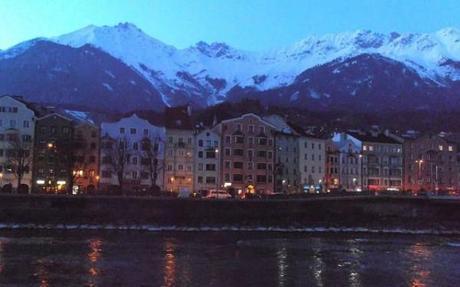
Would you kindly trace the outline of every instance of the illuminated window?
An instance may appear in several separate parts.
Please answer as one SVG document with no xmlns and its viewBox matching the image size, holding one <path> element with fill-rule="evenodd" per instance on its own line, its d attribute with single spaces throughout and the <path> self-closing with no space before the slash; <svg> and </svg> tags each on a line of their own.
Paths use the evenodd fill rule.
<svg viewBox="0 0 460 287">
<path fill-rule="evenodd" d="M 439 145 L 439 150 L 442 151 L 443 151 L 443 146 L 441 145 Z"/>
<path fill-rule="evenodd" d="M 451 151 L 453 151 L 453 146 L 448 146 L 448 150 Z"/>
<path fill-rule="evenodd" d="M 364 152 L 365 151 L 367 150 L 367 146 L 365 144 L 363 147 Z"/>
<path fill-rule="evenodd" d="M 373 149 L 374 151 L 373 146 L 369 146 L 369 151 L 373 151 Z"/>
</svg>

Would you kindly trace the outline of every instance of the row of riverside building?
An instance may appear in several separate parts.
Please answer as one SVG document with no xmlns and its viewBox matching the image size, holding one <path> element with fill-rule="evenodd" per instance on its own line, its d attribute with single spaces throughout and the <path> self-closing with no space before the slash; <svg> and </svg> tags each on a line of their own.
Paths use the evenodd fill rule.
<svg viewBox="0 0 460 287">
<path fill-rule="evenodd" d="M 0 99 L 0 186 L 27 192 L 71 193 L 110 192 L 114 190 L 133 192 L 159 190 L 177 193 L 182 190 L 195 191 L 226 188 L 235 191 L 264 194 L 281 193 L 318 193 L 336 190 L 357 191 L 369 190 L 382 191 L 458 191 L 460 184 L 460 159 L 458 153 L 459 140 L 455 135 L 447 133 L 424 135 L 413 132 L 397 135 L 374 127 L 366 132 L 358 130 L 335 133 L 327 137 L 316 137 L 278 115 L 261 116 L 251 113 L 218 121 L 216 115 L 209 125 L 193 122 L 192 112 L 189 106 L 166 108 L 162 120 L 152 120 L 133 114 L 113 120 L 95 119 L 84 112 L 52 108 L 29 103 L 18 97 L 3 95 Z"/>
</svg>

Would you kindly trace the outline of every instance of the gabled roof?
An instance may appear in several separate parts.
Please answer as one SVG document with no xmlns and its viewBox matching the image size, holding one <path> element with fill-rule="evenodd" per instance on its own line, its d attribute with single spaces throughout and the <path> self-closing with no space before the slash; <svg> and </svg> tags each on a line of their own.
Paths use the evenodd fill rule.
<svg viewBox="0 0 460 287">
<path fill-rule="evenodd" d="M 34 116 L 39 116 L 40 114 L 38 107 L 39 107 L 38 105 L 31 103 L 25 100 L 24 99 L 22 96 L 8 95 L 2 95 L 1 97 L 0 95 L 0 99 L 5 98 L 7 97 L 24 105 L 36 115 Z"/>
<path fill-rule="evenodd" d="M 43 120 L 52 116 L 56 116 L 68 121 L 73 122 L 75 121 L 72 118 L 68 117 L 67 117 L 57 112 L 53 112 L 48 114 L 47 114 L 37 119 L 38 121 Z"/>
<path fill-rule="evenodd" d="M 241 120 L 246 117 L 251 116 L 255 117 L 258 120 L 263 123 L 269 126 L 275 130 L 278 130 L 277 126 L 265 120 L 259 116 L 253 113 L 246 113 L 248 114 L 244 114 L 238 117 L 236 117 L 224 120 L 221 121 L 221 125 L 223 123 L 227 123 L 238 120 Z"/>
<path fill-rule="evenodd" d="M 363 132 L 347 132 L 347 134 L 361 141 L 366 142 L 382 143 L 395 144 L 401 144 L 401 142 L 395 139 L 380 132 L 379 133 Z"/>
</svg>

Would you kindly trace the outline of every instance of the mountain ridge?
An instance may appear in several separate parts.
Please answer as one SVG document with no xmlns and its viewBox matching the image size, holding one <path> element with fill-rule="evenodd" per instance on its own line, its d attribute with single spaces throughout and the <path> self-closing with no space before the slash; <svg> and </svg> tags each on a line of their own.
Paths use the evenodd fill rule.
<svg viewBox="0 0 460 287">
<path fill-rule="evenodd" d="M 208 43 L 201 41 L 187 48 L 179 49 L 150 36 L 131 23 L 121 23 L 114 26 L 97 26 L 91 25 L 70 33 L 48 39 L 39 38 L 21 43 L 9 49 L 0 51 L 0 61 L 16 57 L 28 50 L 38 41 L 48 41 L 73 48 L 89 45 L 110 55 L 124 64 L 151 84 L 151 90 L 158 94 L 165 105 L 174 105 L 188 103 L 203 107 L 238 98 L 250 92 L 250 97 L 257 97 L 264 100 L 266 96 L 298 104 L 305 104 L 294 99 L 304 99 L 308 103 L 316 101 L 313 106 L 333 106 L 353 96 L 353 89 L 349 89 L 346 82 L 339 81 L 343 87 L 317 89 L 308 84 L 297 81 L 298 77 L 308 71 L 317 71 L 320 66 L 339 62 L 353 66 L 353 61 L 348 60 L 361 55 L 380 55 L 379 61 L 393 60 L 399 63 L 396 70 L 391 69 L 395 74 L 402 75 L 408 70 L 412 76 L 406 78 L 408 82 L 389 89 L 398 93 L 405 93 L 415 82 L 419 83 L 430 82 L 425 86 L 430 93 L 438 94 L 443 99 L 456 96 L 460 84 L 460 29 L 454 27 L 444 28 L 432 33 L 378 33 L 367 30 L 362 30 L 318 36 L 309 36 L 287 47 L 258 52 L 241 50 L 219 42 Z M 334 70 L 321 69 L 321 78 L 314 77 L 316 82 L 331 82 L 341 72 Z M 391 79 L 383 73 L 377 73 L 370 65 L 380 66 L 376 61 L 366 61 L 367 69 L 360 67 L 361 74 L 371 69 L 380 78 Z M 372 86 L 365 94 L 380 93 Z M 341 67 L 346 73 L 357 74 L 351 69 Z M 424 100 L 432 96 L 417 92 Z M 367 76 L 363 74 L 354 76 L 356 81 Z M 276 92 L 285 98 L 273 97 Z M 357 57 L 358 62 L 366 57 Z M 297 89 L 298 94 L 290 92 Z M 345 95 L 341 90 L 348 91 Z"/>
</svg>

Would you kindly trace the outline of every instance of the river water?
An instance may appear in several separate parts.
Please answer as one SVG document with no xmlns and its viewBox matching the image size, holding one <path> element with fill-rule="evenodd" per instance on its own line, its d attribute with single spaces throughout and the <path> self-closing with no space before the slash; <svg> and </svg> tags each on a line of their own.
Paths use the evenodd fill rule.
<svg viewBox="0 0 460 287">
<path fill-rule="evenodd" d="M 58 231 L 4 231 L 0 232 L 0 286 L 265 286 L 455 286 L 460 286 L 460 237 L 386 235 L 344 234 L 300 234 L 256 232 L 174 232 Z"/>
</svg>

